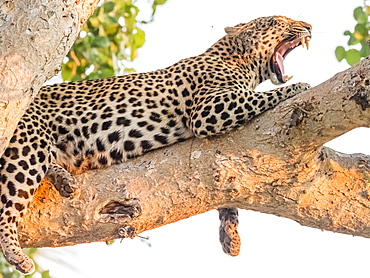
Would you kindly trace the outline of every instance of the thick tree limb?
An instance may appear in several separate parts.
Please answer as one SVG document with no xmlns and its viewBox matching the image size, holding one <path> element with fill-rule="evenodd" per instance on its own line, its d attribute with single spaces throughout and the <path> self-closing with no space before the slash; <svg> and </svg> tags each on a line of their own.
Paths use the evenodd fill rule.
<svg viewBox="0 0 370 278">
<path fill-rule="evenodd" d="M 360 154 L 346 155 L 321 146 L 326 142 L 356 127 L 370 125 L 370 59 L 365 59 L 356 66 L 335 76 L 317 87 L 284 102 L 274 109 L 263 114 L 241 129 L 230 134 L 209 139 L 196 139 L 152 152 L 144 156 L 104 170 L 90 171 L 78 177 L 81 188 L 74 200 L 64 199 L 48 184 L 44 183 L 37 194 L 28 214 L 22 223 L 21 240 L 24 247 L 63 246 L 86 242 L 111 240 L 120 237 L 134 236 L 139 233 L 220 207 L 235 207 L 268 213 L 292 219 L 306 226 L 366 237 L 370 237 L 370 201 L 368 172 L 370 167 L 370 156 Z"/>
<path fill-rule="evenodd" d="M 2 154 L 15 130 L 17 123 L 44 82 L 59 72 L 61 63 L 76 39 L 81 26 L 92 13 L 100 0 L 70 0 L 66 1 L 52 0 L 19 0 L 15 1 L 7 0 L 0 0 L 0 155 Z"/>
</svg>

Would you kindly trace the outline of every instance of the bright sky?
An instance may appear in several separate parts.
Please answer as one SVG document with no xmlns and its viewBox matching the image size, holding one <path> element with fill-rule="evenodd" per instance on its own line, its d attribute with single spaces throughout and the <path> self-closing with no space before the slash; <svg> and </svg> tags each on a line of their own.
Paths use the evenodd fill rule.
<svg viewBox="0 0 370 278">
<path fill-rule="evenodd" d="M 299 278 L 312 277 L 369 277 L 369 260 L 370 240 L 303 227 L 293 221 L 278 217 L 250 211 L 240 211 L 240 226 L 239 230 L 242 240 L 241 254 L 236 259 L 223 254 L 218 239 L 218 215 L 216 211 L 210 212 L 147 232 L 142 236 L 150 236 L 151 247 L 137 239 L 133 240 L 127 239 L 110 247 L 100 243 L 80 245 L 72 248 L 59 248 L 45 254 L 50 257 L 61 257 L 70 265 L 75 266 L 78 272 L 62 270 L 49 261 L 44 261 L 44 267 L 51 269 L 51 274 L 54 278 L 143 277 L 213 277 L 251 277 L 255 278 L 270 277 Z M 169 0 L 166 5 L 159 7 L 154 22 L 144 28 L 148 36 L 145 46 L 139 53 L 139 57 L 133 66 L 140 72 L 153 70 L 171 65 L 181 59 L 202 53 L 224 34 L 223 28 L 245 22 L 261 16 L 284 15 L 299 20 L 303 20 L 313 25 L 313 35 L 309 51 L 299 48 L 290 53 L 285 63 L 287 74 L 295 77 L 289 82 L 307 82 L 313 85 L 317 85 L 348 67 L 344 62 L 338 64 L 334 55 L 334 50 L 337 45 L 345 45 L 347 39 L 343 36 L 343 32 L 354 27 L 352 13 L 355 7 L 362 5 L 363 1 L 357 0 L 320 0 L 303 1 L 283 0 L 249 1 L 243 0 Z M 370 154 L 369 138 L 370 132 L 366 129 L 358 129 L 332 142 L 328 146 L 340 151 L 350 153 L 359 152 Z M 261 90 L 272 89 L 274 86 L 268 81 L 257 89 Z"/>
</svg>

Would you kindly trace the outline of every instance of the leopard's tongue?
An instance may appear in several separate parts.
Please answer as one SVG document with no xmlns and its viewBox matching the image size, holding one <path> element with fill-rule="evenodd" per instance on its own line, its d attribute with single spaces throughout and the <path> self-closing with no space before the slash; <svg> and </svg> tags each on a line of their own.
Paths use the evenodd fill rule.
<svg viewBox="0 0 370 278">
<path fill-rule="evenodd" d="M 285 75 L 284 66 L 284 56 L 286 56 L 291 50 L 292 49 L 288 49 L 283 55 L 278 50 L 275 54 L 275 62 L 278 68 L 279 68 L 281 81 L 284 83 L 289 81 L 294 76 L 289 76 Z"/>
<path fill-rule="evenodd" d="M 284 65 L 283 60 L 284 62 L 284 57 L 279 53 L 281 52 L 276 52 L 276 63 L 277 63 L 280 70 L 282 76 L 284 76 Z"/>
<path fill-rule="evenodd" d="M 287 76 L 285 75 L 284 66 L 284 57 L 285 57 L 297 46 L 304 43 L 304 45 L 308 45 L 305 38 L 297 38 L 291 41 L 284 41 L 279 44 L 276 48 L 274 54 L 272 58 L 272 62 L 271 66 L 273 71 L 277 76 L 277 78 L 281 83 L 285 83 L 291 79 L 292 77 Z"/>
</svg>

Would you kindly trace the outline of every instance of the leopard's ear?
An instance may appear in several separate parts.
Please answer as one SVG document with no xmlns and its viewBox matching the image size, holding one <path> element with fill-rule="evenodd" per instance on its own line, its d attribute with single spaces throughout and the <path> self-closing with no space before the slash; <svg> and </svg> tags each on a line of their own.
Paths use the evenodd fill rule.
<svg viewBox="0 0 370 278">
<path fill-rule="evenodd" d="M 232 35 L 235 34 L 236 30 L 235 29 L 237 28 L 233 27 L 227 27 L 224 29 L 225 31 L 228 35 Z"/>
<path fill-rule="evenodd" d="M 234 26 L 236 27 L 227 27 L 224 29 L 227 34 L 227 35 L 232 36 L 234 36 L 239 33 L 242 28 L 238 26 Z"/>
<path fill-rule="evenodd" d="M 241 32 L 245 28 L 247 24 L 245 23 L 240 23 L 235 26 L 233 27 L 227 27 L 224 29 L 227 34 L 231 36 L 234 36 Z"/>
</svg>

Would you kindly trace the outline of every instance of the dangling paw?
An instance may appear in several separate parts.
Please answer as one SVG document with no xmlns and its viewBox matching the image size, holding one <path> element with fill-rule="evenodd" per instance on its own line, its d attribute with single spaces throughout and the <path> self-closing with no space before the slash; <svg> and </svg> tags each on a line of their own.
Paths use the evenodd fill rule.
<svg viewBox="0 0 370 278">
<path fill-rule="evenodd" d="M 9 252 L 5 252 L 5 256 L 8 262 L 12 265 L 19 271 L 24 274 L 30 274 L 34 272 L 35 270 L 34 264 L 32 260 L 25 255 L 22 251 L 16 251 L 11 253 Z"/>
<path fill-rule="evenodd" d="M 235 256 L 239 255 L 240 249 L 240 244 L 241 244 L 239 235 L 237 230 L 238 224 L 238 212 L 236 208 L 218 208 L 220 221 L 219 236 L 220 242 L 225 253 L 231 256 Z"/>
</svg>

